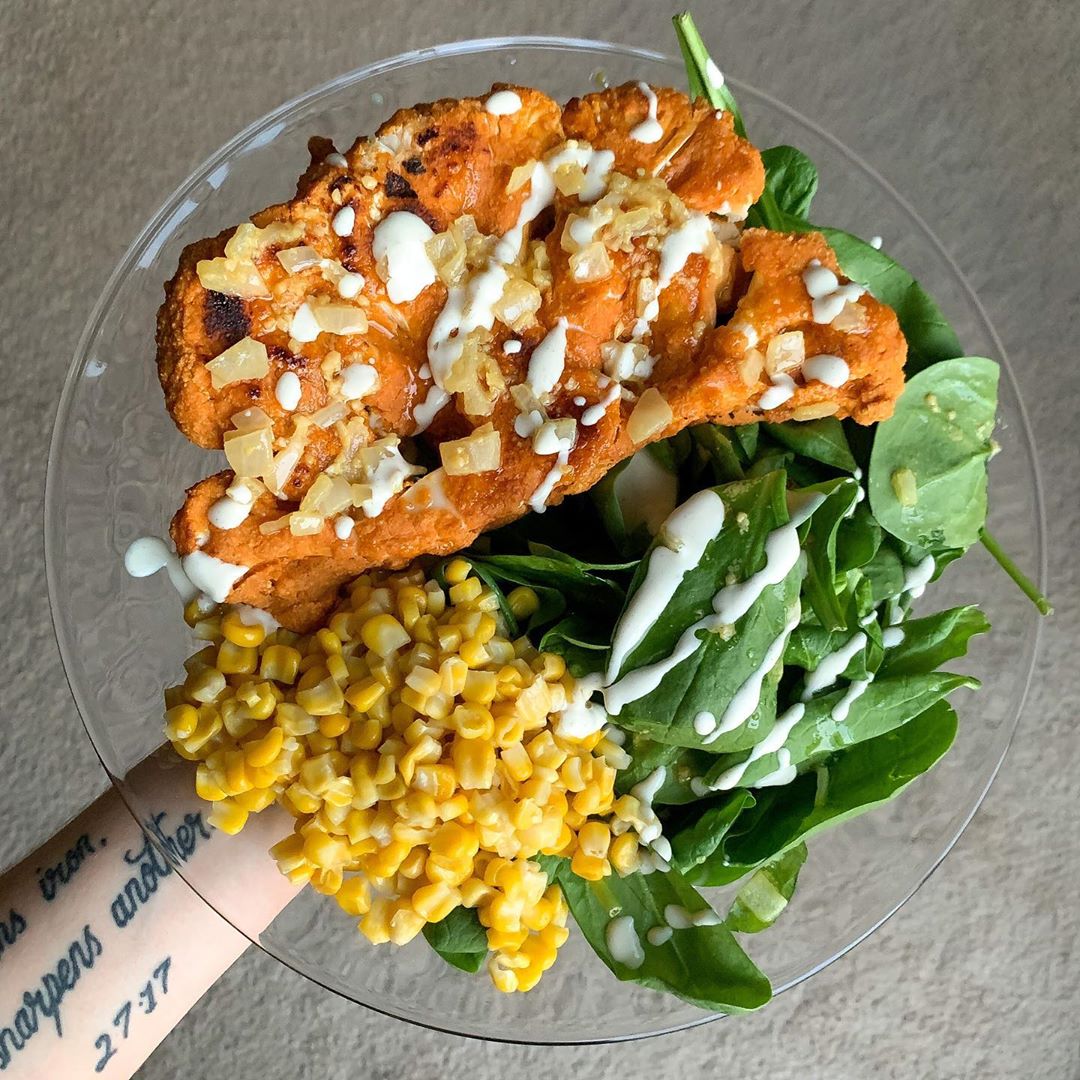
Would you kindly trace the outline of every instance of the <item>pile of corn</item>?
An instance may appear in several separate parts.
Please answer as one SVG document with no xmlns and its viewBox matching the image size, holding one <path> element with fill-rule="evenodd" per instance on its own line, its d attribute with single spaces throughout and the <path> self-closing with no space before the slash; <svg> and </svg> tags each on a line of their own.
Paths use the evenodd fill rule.
<svg viewBox="0 0 1080 1080">
<path fill-rule="evenodd" d="M 556 721 L 575 689 L 562 659 L 502 634 L 497 597 L 457 558 L 446 569 L 447 590 L 420 571 L 363 575 L 323 628 L 303 636 L 281 629 L 268 631 L 241 609 L 190 607 L 186 614 L 198 637 L 211 643 L 186 661 L 187 680 L 166 692 L 166 733 L 179 754 L 197 763 L 196 791 L 213 805 L 208 820 L 227 833 L 237 833 L 251 814 L 277 801 L 296 818 L 295 831 L 271 849 L 283 874 L 336 899 L 370 941 L 403 944 L 460 905 L 476 909 L 491 948 L 489 972 L 501 991 L 526 990 L 535 985 L 567 937 L 565 900 L 532 857 L 540 853 L 570 857 L 573 871 L 590 880 L 637 868 L 636 799 L 612 794 L 617 768 L 629 759 L 602 731 L 579 740 L 558 734 Z M 516 616 L 524 617 L 537 607 L 535 592 L 517 588 L 508 599 Z"/>
</svg>

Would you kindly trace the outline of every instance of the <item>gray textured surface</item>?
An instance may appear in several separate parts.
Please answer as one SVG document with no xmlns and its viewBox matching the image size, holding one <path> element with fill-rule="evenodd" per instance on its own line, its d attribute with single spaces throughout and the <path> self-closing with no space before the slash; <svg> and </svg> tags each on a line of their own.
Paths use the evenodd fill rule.
<svg viewBox="0 0 1080 1080">
<path fill-rule="evenodd" d="M 384 1021 L 314 988 L 256 951 L 249 951 L 145 1065 L 141 1077 L 443 1077 L 574 1072 L 591 1077 L 759 1075 L 826 1077 L 1080 1077 L 1080 965 L 1070 956 L 1080 931 L 1076 761 L 1080 574 L 1074 552 L 1080 517 L 1077 337 L 1080 126 L 1075 113 L 1080 22 L 1074 4 L 1037 0 L 1021 7 L 999 0 L 906 4 L 761 1 L 752 5 L 699 5 L 699 21 L 732 72 L 797 105 L 874 163 L 926 215 L 980 294 L 1009 351 L 1035 424 L 1048 490 L 1050 582 L 1059 613 L 1046 629 L 1040 669 L 1019 738 L 992 793 L 952 856 L 899 916 L 853 954 L 753 1017 L 623 1048 L 540 1050 L 481 1046 Z M 105 782 L 68 696 L 49 624 L 41 551 L 40 514 L 50 422 L 69 356 L 95 298 L 135 231 L 189 170 L 241 126 L 297 91 L 372 59 L 440 40 L 510 32 L 557 32 L 669 47 L 671 38 L 664 7 L 640 2 L 411 4 L 152 2 L 100 0 L 92 4 L 8 1 L 0 6 L 5 62 L 0 69 L 3 259 L 0 437 L 5 644 L 0 651 L 0 776 L 0 866 L 10 862 L 92 799 Z"/>
</svg>

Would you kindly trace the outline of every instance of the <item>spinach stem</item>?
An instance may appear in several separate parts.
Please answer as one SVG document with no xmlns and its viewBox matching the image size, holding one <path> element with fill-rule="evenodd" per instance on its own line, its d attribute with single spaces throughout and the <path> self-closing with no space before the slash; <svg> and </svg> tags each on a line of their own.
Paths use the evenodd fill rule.
<svg viewBox="0 0 1080 1080">
<path fill-rule="evenodd" d="M 1033 603 L 1041 614 L 1045 616 L 1053 613 L 1053 608 L 1048 599 L 1041 593 L 1037 587 L 1020 569 L 1008 554 L 1003 550 L 998 542 L 984 527 L 980 532 L 980 541 L 986 549 L 1006 573 Z"/>
</svg>

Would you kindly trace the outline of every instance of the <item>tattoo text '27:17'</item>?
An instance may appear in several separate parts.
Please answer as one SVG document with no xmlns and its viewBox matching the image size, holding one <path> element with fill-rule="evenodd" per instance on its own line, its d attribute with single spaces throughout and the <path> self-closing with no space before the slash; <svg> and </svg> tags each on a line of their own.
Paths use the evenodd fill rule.
<svg viewBox="0 0 1080 1080">
<path fill-rule="evenodd" d="M 105 1031 L 96 1038 L 94 1045 L 101 1055 L 95 1066 L 95 1072 L 101 1072 L 118 1050 L 113 1044 L 128 1039 L 135 1005 L 142 1014 L 148 1015 L 156 1009 L 158 995 L 164 997 L 168 992 L 168 976 L 172 957 L 167 957 L 154 968 L 151 978 L 147 980 L 134 999 L 125 1000 L 117 1011 L 112 1020 L 112 1025 L 117 1035 Z M 160 990 L 155 990 L 155 980 Z"/>
</svg>

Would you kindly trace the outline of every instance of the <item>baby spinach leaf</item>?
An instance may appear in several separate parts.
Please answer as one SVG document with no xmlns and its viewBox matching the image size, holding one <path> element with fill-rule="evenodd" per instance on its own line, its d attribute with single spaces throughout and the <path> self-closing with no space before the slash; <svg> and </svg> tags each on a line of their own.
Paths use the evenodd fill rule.
<svg viewBox="0 0 1080 1080">
<path fill-rule="evenodd" d="M 565 601 L 585 606 L 596 612 L 617 612 L 624 601 L 624 590 L 619 584 L 594 572 L 593 565 L 545 548 L 542 554 L 470 556 L 471 564 L 485 571 L 497 581 L 529 586 L 535 589 L 553 589 L 560 593 Z"/>
<path fill-rule="evenodd" d="M 847 717 L 837 718 L 834 714 L 837 704 L 850 692 L 847 687 L 829 692 L 807 703 L 803 717 L 791 730 L 784 747 L 792 764 L 798 767 L 819 761 L 836 752 L 877 737 L 905 724 L 959 687 L 978 687 L 978 680 L 965 676 L 939 672 L 874 679 L 860 696 L 851 701 Z M 737 786 L 752 787 L 759 779 L 778 768 L 778 754 L 770 753 L 750 763 L 738 781 Z M 710 786 L 726 771 L 746 758 L 746 753 L 720 755 L 704 780 Z"/>
<path fill-rule="evenodd" d="M 687 748 L 659 742 L 639 733 L 630 732 L 624 748 L 631 757 L 631 764 L 616 775 L 616 790 L 621 794 L 629 792 L 634 786 L 647 778 L 657 767 L 664 766 L 664 781 L 652 800 L 656 805 L 680 805 L 696 801 L 701 797 L 691 786 L 691 779 L 704 776 L 715 760 L 715 755 L 704 750 Z"/>
<path fill-rule="evenodd" d="M 714 483 L 720 484 L 744 479 L 745 474 L 739 452 L 732 436 L 718 425 L 705 424 L 692 427 L 690 433 L 699 452 L 711 467 Z"/>
<path fill-rule="evenodd" d="M 577 678 L 604 670 L 610 641 L 610 630 L 600 630 L 584 616 L 570 614 L 545 632 L 538 644 L 542 651 L 552 652 L 562 657 L 573 675 Z"/>
<path fill-rule="evenodd" d="M 672 855 L 671 864 L 677 870 L 684 873 L 708 859 L 722 845 L 726 835 L 742 811 L 754 804 L 755 798 L 747 789 L 733 791 L 693 807 L 695 813 L 686 825 L 682 826 L 677 822 L 672 822 Z M 665 821 L 665 832 L 669 832 L 669 825 Z"/>
<path fill-rule="evenodd" d="M 837 532 L 836 543 L 836 566 L 838 571 L 842 572 L 865 567 L 875 556 L 880 546 L 882 538 L 882 531 L 868 507 L 860 504 L 852 515 L 841 522 Z"/>
<path fill-rule="evenodd" d="M 674 26 L 687 71 L 690 99 L 705 98 L 714 109 L 724 109 L 732 114 L 736 133 L 745 138 L 746 131 L 738 105 L 731 90 L 721 81 L 719 86 L 711 76 L 711 72 L 716 70 L 692 17 L 688 11 L 673 16 Z"/>
<path fill-rule="evenodd" d="M 935 551 L 942 548 L 963 549 L 978 541 L 986 518 L 987 496 L 986 462 L 993 451 L 992 435 L 996 413 L 998 367 L 993 361 L 977 357 L 962 357 L 940 362 L 910 378 L 891 418 L 878 425 L 871 459 L 868 485 L 871 507 L 880 525 L 902 541 Z"/>
<path fill-rule="evenodd" d="M 890 800 L 913 780 L 928 771 L 951 746 L 957 727 L 956 714 L 947 702 L 939 701 L 907 724 L 839 753 L 788 787 L 759 791 L 757 805 L 749 812 L 755 819 L 747 830 L 732 838 L 724 850 L 730 865 L 755 866 L 824 829 Z"/>
<path fill-rule="evenodd" d="M 888 677 L 928 673 L 950 660 L 965 655 L 970 637 L 990 631 L 990 624 L 984 613 L 975 605 L 948 609 L 926 617 L 910 620 L 898 628 L 904 635 L 899 644 L 887 649 L 879 673 Z"/>
<path fill-rule="evenodd" d="M 756 422 L 748 424 L 740 425 L 730 430 L 741 449 L 744 457 L 747 461 L 752 460 L 756 454 L 759 431 L 759 424 Z"/>
<path fill-rule="evenodd" d="M 801 422 L 793 421 L 782 424 L 764 424 L 765 429 L 772 438 L 798 454 L 849 473 L 854 473 L 857 467 L 856 462 L 851 452 L 842 424 L 832 416 L 820 419 Z"/>
<path fill-rule="evenodd" d="M 751 1011 L 767 1003 L 772 992 L 768 981 L 741 948 L 729 929 L 720 924 L 696 926 L 675 930 L 665 942 L 656 946 L 647 940 L 648 930 L 666 925 L 665 908 L 674 904 L 692 914 L 710 909 L 707 901 L 676 871 L 610 877 L 589 883 L 571 872 L 563 859 L 556 877 L 575 920 L 593 950 L 618 979 L 666 991 L 704 1009 L 732 1013 Z M 606 936 L 611 919 L 627 916 L 633 919 L 633 929 L 641 943 L 645 959 L 635 968 L 612 955 Z"/>
<path fill-rule="evenodd" d="M 785 214 L 808 220 L 811 203 L 817 191 L 819 181 L 818 170 L 806 154 L 794 147 L 779 145 L 761 151 L 761 156 L 766 172 L 766 190 L 771 194 L 776 208 Z"/>
<path fill-rule="evenodd" d="M 770 860 L 756 870 L 741 888 L 729 910 L 724 925 L 733 931 L 744 933 L 758 933 L 773 925 L 786 908 L 795 890 L 800 872 L 807 856 L 807 849 L 803 842 Z"/>
<path fill-rule="evenodd" d="M 836 550 L 837 532 L 845 517 L 854 506 L 859 487 L 854 479 L 846 479 L 820 484 L 804 490 L 824 494 L 825 500 L 800 530 L 803 546 L 807 556 L 807 568 L 804 591 L 822 627 L 829 630 L 848 626 L 843 602 L 837 590 Z"/>
<path fill-rule="evenodd" d="M 884 601 L 897 596 L 904 590 L 904 565 L 895 549 L 890 543 L 882 542 L 872 559 L 861 568 L 864 577 L 870 584 L 874 607 Z"/>
<path fill-rule="evenodd" d="M 449 964 L 469 973 L 476 973 L 482 965 L 488 953 L 487 936 L 475 910 L 458 906 L 439 922 L 426 924 L 423 930 L 424 937 L 435 951 Z"/>
</svg>

